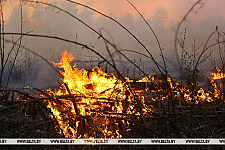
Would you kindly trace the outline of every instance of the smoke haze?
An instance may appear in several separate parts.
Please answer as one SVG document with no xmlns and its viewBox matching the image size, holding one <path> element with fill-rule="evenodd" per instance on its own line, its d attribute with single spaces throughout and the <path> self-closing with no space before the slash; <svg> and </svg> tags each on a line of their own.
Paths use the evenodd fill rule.
<svg viewBox="0 0 225 150">
<path fill-rule="evenodd" d="M 23 32 L 27 32 L 32 31 L 33 34 L 42 34 L 60 37 L 78 42 L 92 47 L 103 56 L 109 57 L 103 40 L 95 33 L 80 22 L 67 14 L 49 6 L 36 4 L 23 4 Z M 174 51 L 174 39 L 175 31 L 179 22 L 195 2 L 194 0 L 183 1 L 173 0 L 144 0 L 134 1 L 131 1 L 140 12 L 141 12 L 156 34 L 159 39 L 160 43 L 163 48 L 163 52 L 166 57 L 176 63 L 176 59 Z M 223 7 L 225 4 L 225 0 L 203 0 L 202 3 L 197 5 L 182 25 L 179 31 L 178 38 L 182 44 L 184 37 L 184 32 L 186 27 L 185 42 L 184 49 L 191 53 L 195 38 L 197 47 L 206 42 L 209 36 L 218 26 L 221 33 L 225 31 L 225 11 Z M 78 2 L 89 6 L 117 20 L 136 36 L 148 49 L 156 59 L 157 61 L 161 62 L 160 52 L 156 40 L 151 31 L 143 20 L 127 1 L 115 0 L 111 1 L 99 0 L 79 0 Z M 47 0 L 46 2 L 53 4 L 69 12 L 83 21 L 97 31 L 103 27 L 102 33 L 105 37 L 116 45 L 120 49 L 127 49 L 136 51 L 148 55 L 142 46 L 130 35 L 116 23 L 90 10 L 69 2 L 60 0 Z M 88 61 L 101 59 L 97 55 L 77 45 L 50 39 L 28 37 L 24 37 L 22 41 L 27 47 L 44 56 L 51 61 L 58 61 L 62 51 L 69 51 L 76 59 L 76 61 Z M 20 32 L 20 13 L 21 9 L 18 0 L 10 2 L 6 2 L 3 6 L 5 22 L 5 32 Z M 129 52 L 123 52 L 131 59 L 137 61 L 141 60 L 143 62 L 149 60 L 143 56 Z M 218 57 L 218 46 L 210 48 L 205 57 L 213 51 L 211 58 Z M 215 43 L 217 38 L 216 33 L 210 40 L 208 45 Z M 145 70 L 152 66 L 154 69 L 154 64 L 145 64 Z M 19 59 L 24 59 L 24 52 L 20 52 Z M 119 60 L 125 60 L 121 56 L 117 55 L 114 57 Z M 6 44 L 6 51 L 9 51 L 12 45 Z M 179 56 L 181 53 L 181 49 L 178 43 Z M 115 52 L 114 48 L 110 47 L 111 52 Z M 12 39 L 12 36 L 6 36 L 7 39 Z M 81 64 L 81 67 L 89 67 L 84 65 Z M 197 52 L 198 55 L 203 47 Z M 16 35 L 14 39 L 18 38 Z"/>
</svg>

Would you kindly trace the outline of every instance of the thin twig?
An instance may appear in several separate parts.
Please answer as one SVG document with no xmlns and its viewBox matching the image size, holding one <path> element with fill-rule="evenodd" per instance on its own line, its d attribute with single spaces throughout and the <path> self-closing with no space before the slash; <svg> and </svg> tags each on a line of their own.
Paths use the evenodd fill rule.
<svg viewBox="0 0 225 150">
<path fill-rule="evenodd" d="M 185 15 L 180 22 L 177 27 L 174 39 L 174 48 L 178 62 L 178 65 L 181 66 L 180 61 L 180 60 L 177 49 L 177 44 L 176 39 L 178 35 L 179 30 L 183 22 L 185 21 L 189 14 L 194 8 L 197 4 L 201 2 L 201 0 L 197 0 L 194 4 L 193 6 L 192 4 L 192 6 Z"/>
</svg>

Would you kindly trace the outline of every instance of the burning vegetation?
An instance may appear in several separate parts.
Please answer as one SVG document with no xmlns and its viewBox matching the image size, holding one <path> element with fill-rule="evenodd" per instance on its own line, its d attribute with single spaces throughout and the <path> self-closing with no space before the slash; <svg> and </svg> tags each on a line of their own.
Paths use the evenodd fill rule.
<svg viewBox="0 0 225 150">
<path fill-rule="evenodd" d="M 105 73 L 102 69 L 97 67 L 91 70 L 79 69 L 76 64 L 70 65 L 73 59 L 72 55 L 67 52 L 63 52 L 62 57 L 58 63 L 54 63 L 60 70 L 62 77 L 60 86 L 56 88 L 49 88 L 45 90 L 41 90 L 34 87 L 26 87 L 21 91 L 14 89 L 5 89 L 1 98 L 1 107 L 0 112 L 4 112 L 10 108 L 14 108 L 18 107 L 20 111 L 28 117 L 32 116 L 34 122 L 41 122 L 40 127 L 44 124 L 53 124 L 53 126 L 47 125 L 47 129 L 50 129 L 61 137 L 72 138 L 110 138 L 143 137 L 191 137 L 199 135 L 195 130 L 201 133 L 203 129 L 208 128 L 204 124 L 204 117 L 208 122 L 217 118 L 223 119 L 224 114 L 223 109 L 224 101 L 222 88 L 218 88 L 218 81 L 224 78 L 223 73 L 218 68 L 213 72 L 211 77 L 208 77 L 209 81 L 207 87 L 197 87 L 193 91 L 188 84 L 181 87 L 180 84 L 175 82 L 169 77 L 165 80 L 159 75 L 154 75 L 144 76 L 136 80 L 132 80 L 126 77 L 124 81 L 111 74 Z M 7 137 L 16 136 L 19 132 L 12 133 L 8 131 L 4 131 L 2 136 Z M 194 126 L 194 128 L 185 128 L 188 126 Z M 207 138 L 208 133 L 204 134 Z"/>
<path fill-rule="evenodd" d="M 133 123 L 128 121 L 132 119 L 139 120 L 143 117 L 149 116 L 147 114 L 151 109 L 147 107 L 142 96 L 142 100 L 141 97 L 134 98 L 131 93 L 127 85 L 120 80 L 116 78 L 113 74 L 110 75 L 102 71 L 101 68 L 96 68 L 89 71 L 83 70 L 85 69 L 79 70 L 75 65 L 71 67 L 70 63 L 73 59 L 70 53 L 64 52 L 61 59 L 59 63 L 54 63 L 60 68 L 64 70 L 60 73 L 65 77 L 62 79 L 63 83 L 58 90 L 52 91 L 50 88 L 47 93 L 53 97 L 65 95 L 69 95 L 72 97 L 68 99 L 60 99 L 60 103 L 56 101 L 48 101 L 48 108 L 50 108 L 57 120 L 62 130 L 65 137 L 72 138 L 92 138 L 96 137 L 101 138 L 118 138 L 122 137 L 122 132 L 130 132 Z M 137 103 L 137 98 L 141 102 Z"/>
</svg>

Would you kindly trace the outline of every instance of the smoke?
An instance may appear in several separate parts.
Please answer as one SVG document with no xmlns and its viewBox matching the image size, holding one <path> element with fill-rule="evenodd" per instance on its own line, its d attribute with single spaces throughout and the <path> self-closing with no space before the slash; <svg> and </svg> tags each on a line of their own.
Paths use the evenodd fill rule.
<svg viewBox="0 0 225 150">
<path fill-rule="evenodd" d="M 37 5 L 23 5 L 23 32 L 27 32 L 32 31 L 33 34 L 41 34 L 61 37 L 85 44 L 91 47 L 104 56 L 108 57 L 104 42 L 99 36 L 80 22 L 67 14 L 49 6 L 35 4 Z M 150 0 L 133 1 L 133 3 L 141 12 L 153 29 L 159 39 L 160 43 L 163 48 L 163 52 L 166 57 L 176 63 L 176 58 L 173 50 L 173 46 L 175 30 L 179 21 L 185 14 L 195 1 L 178 1 L 174 4 L 174 0 L 162 0 L 156 1 Z M 184 29 L 186 28 L 184 47 L 187 52 L 192 53 L 192 47 L 195 39 L 196 48 L 206 41 L 209 35 L 215 30 L 216 26 L 219 26 L 219 31 L 225 31 L 224 9 L 223 8 L 224 0 L 217 1 L 204 1 L 196 7 L 181 27 L 179 33 L 178 38 L 182 43 L 184 39 Z M 159 47 L 152 33 L 145 23 L 130 5 L 125 1 L 113 0 L 115 1 L 95 0 L 91 1 L 87 0 L 80 0 L 79 2 L 86 4 L 116 19 L 137 37 L 146 47 L 150 51 L 157 61 L 161 62 Z M 114 22 L 90 10 L 74 4 L 57 0 L 50 0 L 53 4 L 62 8 L 77 17 L 97 31 L 102 28 L 109 32 L 115 41 L 115 45 L 120 49 L 128 49 L 143 53 L 149 56 L 142 46 L 127 32 Z M 58 61 L 62 51 L 68 51 L 74 56 L 77 61 L 92 61 L 101 59 L 95 54 L 84 48 L 73 44 L 50 39 L 25 37 L 21 42 L 29 48 L 44 56 L 51 61 Z M 9 18 L 6 17 L 5 32 L 20 32 L 20 8 L 16 0 L 12 6 L 16 6 L 10 11 L 6 11 L 5 15 L 10 12 Z M 149 59 L 143 56 L 129 52 L 124 52 L 129 58 L 139 64 L 145 62 L 143 69 L 149 73 L 150 69 L 155 67 Z M 205 58 L 213 51 L 212 57 L 218 57 L 218 47 L 213 47 L 205 54 Z M 37 78 L 46 77 L 50 69 L 45 69 L 47 70 L 39 74 Z M 208 44 L 216 43 L 217 35 L 214 35 Z M 112 40 L 108 34 L 103 31 L 103 35 L 110 41 Z M 125 60 L 119 55 L 115 55 L 115 60 Z M 24 58 L 24 53 L 20 52 L 19 60 Z M 110 46 L 109 46 L 111 53 L 116 51 Z M 10 49 L 11 45 L 7 44 L 6 51 Z M 127 68 L 133 66 L 126 62 Z M 200 55 L 201 48 L 196 52 Z M 12 35 L 5 38 L 12 39 Z M 179 56 L 181 53 L 181 48 L 179 48 Z M 6 3 L 4 7 L 9 7 Z M 86 67 L 91 64 L 86 63 Z M 16 35 L 14 39 L 18 38 Z"/>
</svg>

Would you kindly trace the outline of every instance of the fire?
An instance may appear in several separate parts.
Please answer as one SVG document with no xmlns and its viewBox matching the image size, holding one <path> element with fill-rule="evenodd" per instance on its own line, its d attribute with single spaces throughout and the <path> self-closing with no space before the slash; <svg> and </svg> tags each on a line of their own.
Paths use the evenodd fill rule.
<svg viewBox="0 0 225 150">
<path fill-rule="evenodd" d="M 217 73 L 213 72 L 213 74 L 212 72 L 213 80 L 221 79 L 225 77 L 224 73 L 220 70 L 218 66 L 216 67 Z"/>
<path fill-rule="evenodd" d="M 223 96 L 222 97 L 223 93 L 221 93 L 221 92 L 217 87 L 217 83 L 214 81 L 220 79 L 224 79 L 225 77 L 225 76 L 221 69 L 219 69 L 218 65 L 216 68 L 217 73 L 215 72 L 212 73 L 211 81 L 210 82 L 213 87 L 214 91 L 213 95 L 214 95 L 215 98 L 220 99 L 221 98 L 222 100 Z M 221 85 L 223 84 L 218 85 L 220 86 L 220 88 L 224 87 Z"/>
<path fill-rule="evenodd" d="M 200 102 L 212 102 L 213 100 L 213 98 L 209 95 L 211 94 L 215 98 L 219 98 L 221 96 L 221 92 L 220 91 L 217 87 L 216 83 L 214 83 L 214 79 L 216 79 L 216 77 L 222 77 L 220 73 L 220 75 L 212 73 L 215 75 L 211 81 L 210 83 L 212 84 L 214 92 L 213 93 L 209 91 L 207 92 L 206 93 L 202 87 L 198 88 L 200 89 L 195 94 L 190 91 L 187 86 L 180 88 L 178 83 L 174 83 L 176 84 L 174 86 L 170 78 L 168 76 L 167 81 L 169 82 L 170 86 L 170 88 L 176 92 L 178 97 L 180 97 L 180 90 L 184 95 L 184 99 L 189 103 L 194 100 L 197 105 Z M 218 70 L 218 67 L 217 68 Z"/>
<path fill-rule="evenodd" d="M 123 89 L 123 85 L 121 81 L 120 81 L 113 75 L 109 75 L 105 73 L 99 68 L 92 69 L 90 72 L 83 69 L 79 70 L 75 64 L 72 68 L 70 62 L 74 59 L 69 53 L 65 52 L 64 52 L 61 59 L 59 63 L 55 63 L 58 67 L 63 69 L 65 71 L 61 71 L 61 73 L 64 77 L 63 82 L 67 84 L 69 89 L 71 89 L 71 93 L 74 94 L 78 94 L 78 91 L 84 95 L 87 96 L 92 96 L 94 95 L 99 97 L 104 97 L 112 93 L 113 89 Z M 63 91 L 59 91 L 56 95 L 61 95 L 65 93 L 59 93 Z M 65 94 L 68 94 L 67 90 Z"/>
<path fill-rule="evenodd" d="M 148 77 L 143 77 L 143 78 L 138 80 L 137 82 L 150 82 L 157 81 L 157 80 L 154 75 L 152 75 Z"/>
<path fill-rule="evenodd" d="M 147 114 L 152 110 L 151 104 L 150 106 L 148 102 L 161 100 L 164 101 L 168 100 L 171 95 L 176 99 L 182 99 L 189 103 L 193 102 L 197 104 L 203 101 L 212 102 L 216 98 L 221 98 L 221 93 L 214 82 L 215 78 L 216 79 L 225 77 L 217 67 L 218 74 L 213 73 L 213 77 L 211 82 L 214 92 L 206 91 L 202 88 L 200 88 L 196 91 L 192 91 L 186 86 L 182 87 L 177 83 L 172 82 L 172 79 L 168 77 L 166 82 L 170 86 L 171 94 L 164 95 L 168 92 L 162 92 L 167 89 L 162 89 L 160 84 L 163 82 L 153 75 L 148 77 L 149 78 L 144 77 L 138 80 L 133 81 L 126 77 L 125 77 L 127 84 L 134 83 L 142 85 L 144 84 L 137 82 L 142 82 L 146 83 L 146 89 L 134 89 L 136 88 L 129 89 L 125 82 L 118 79 L 112 74 L 107 74 L 97 67 L 89 71 L 83 69 L 79 69 L 76 64 L 72 67 L 70 64 L 74 59 L 70 53 L 63 52 L 59 63 L 53 63 L 56 65 L 63 71 L 59 72 L 63 75 L 62 84 L 59 89 L 54 91 L 48 90 L 48 95 L 53 96 L 55 100 L 46 100 L 48 104 L 47 108 L 51 109 L 52 114 L 52 118 L 55 118 L 60 128 L 60 133 L 69 138 L 121 138 L 124 132 L 131 132 L 134 124 L 128 121 L 133 119 L 138 120 L 143 117 L 151 117 Z M 150 90 L 148 87 L 148 82 L 155 84 L 156 88 Z M 157 92 L 162 94 L 153 96 Z M 66 98 L 57 98 L 61 96 Z"/>
<path fill-rule="evenodd" d="M 72 68 L 70 63 L 74 58 L 68 52 L 63 52 L 59 63 L 54 63 L 64 71 L 59 72 L 65 77 L 62 79 L 63 83 L 58 91 L 54 91 L 48 90 L 48 94 L 55 96 L 65 95 L 69 95 L 73 98 L 67 99 L 60 99 L 61 104 L 56 101 L 48 101 L 48 108 L 50 108 L 57 121 L 59 126 L 65 137 L 70 138 L 92 138 L 96 137 L 101 138 L 121 138 L 122 136 L 120 132 L 121 128 L 126 131 L 130 131 L 130 123 L 123 120 L 118 121 L 114 118 L 120 118 L 125 115 L 125 116 L 129 116 L 129 114 L 133 114 L 139 118 L 140 114 L 134 107 L 137 103 L 131 95 L 129 90 L 125 84 L 120 80 L 116 78 L 113 74 L 108 74 L 102 71 L 101 68 L 96 68 L 89 71 L 82 69 L 78 69 L 76 64 Z M 87 129 L 85 133 L 81 133 L 81 127 L 82 129 L 86 128 Z M 149 112 L 143 106 L 143 113 Z"/>
</svg>

